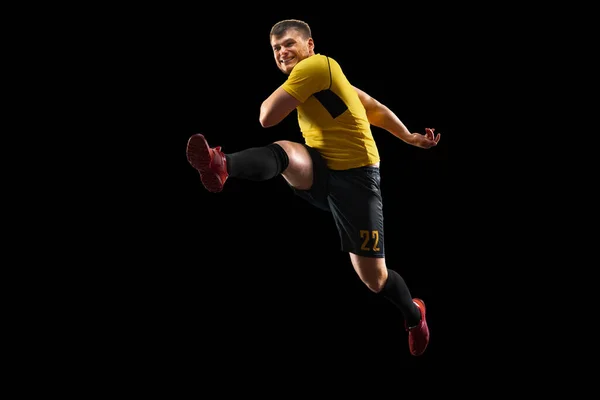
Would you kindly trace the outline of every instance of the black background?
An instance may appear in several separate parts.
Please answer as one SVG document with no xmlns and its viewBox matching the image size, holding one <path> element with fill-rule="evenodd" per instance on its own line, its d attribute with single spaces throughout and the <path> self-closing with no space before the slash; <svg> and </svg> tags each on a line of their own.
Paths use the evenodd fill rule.
<svg viewBox="0 0 600 400">
<path fill-rule="evenodd" d="M 104 328 L 118 345 L 123 364 L 148 365 L 161 371 L 171 368 L 184 374 L 208 366 L 214 370 L 256 371 L 258 362 L 266 363 L 268 370 L 313 368 L 334 365 L 351 368 L 392 369 L 436 364 L 461 350 L 449 334 L 457 322 L 450 305 L 459 300 L 452 298 L 450 248 L 453 216 L 449 205 L 455 196 L 450 169 L 450 148 L 456 129 L 451 110 L 456 110 L 456 82 L 448 66 L 457 55 L 442 12 L 404 10 L 393 15 L 381 10 L 349 17 L 331 13 L 273 10 L 252 16 L 236 7 L 234 14 L 221 10 L 200 15 L 182 10 L 146 10 L 135 15 L 136 22 L 116 37 L 110 59 L 100 61 L 111 73 L 99 78 L 96 84 L 119 88 L 109 111 L 123 121 L 111 129 L 109 141 L 133 164 L 118 180 L 120 195 L 110 200 L 118 209 L 119 226 L 113 227 L 114 267 L 106 269 L 102 278 L 109 282 L 110 324 Z M 271 25 L 284 18 L 301 18 L 311 25 L 316 52 L 337 59 L 351 83 L 390 107 L 411 131 L 422 132 L 430 126 L 443 135 L 438 146 L 428 150 L 412 147 L 377 127 L 372 130 L 380 151 L 387 266 L 403 275 L 414 295 L 425 300 L 432 342 L 423 357 L 410 356 L 401 314 L 384 300 L 371 293 L 357 277 L 346 254 L 340 252 L 338 234 L 330 214 L 314 208 L 293 195 L 281 177 L 263 183 L 229 179 L 222 193 L 208 193 L 201 184 L 198 173 L 186 162 L 185 149 L 189 136 L 203 132 L 211 146 L 221 146 L 226 154 L 283 139 L 303 141 L 294 113 L 274 128 L 262 129 L 258 120 L 260 103 L 286 79 L 275 65 L 268 36 Z"/>
</svg>

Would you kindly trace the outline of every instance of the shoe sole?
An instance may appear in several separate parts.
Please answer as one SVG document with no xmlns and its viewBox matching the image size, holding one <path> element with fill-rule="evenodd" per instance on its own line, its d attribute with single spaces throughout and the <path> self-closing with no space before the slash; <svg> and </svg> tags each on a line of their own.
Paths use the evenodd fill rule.
<svg viewBox="0 0 600 400">
<path fill-rule="evenodd" d="M 202 134 L 195 134 L 188 140 L 186 153 L 189 164 L 199 172 L 201 180 L 207 190 L 214 193 L 222 191 L 223 187 L 223 184 L 219 175 L 210 169 L 211 156 L 210 153 L 210 148 L 205 138 Z"/>
</svg>

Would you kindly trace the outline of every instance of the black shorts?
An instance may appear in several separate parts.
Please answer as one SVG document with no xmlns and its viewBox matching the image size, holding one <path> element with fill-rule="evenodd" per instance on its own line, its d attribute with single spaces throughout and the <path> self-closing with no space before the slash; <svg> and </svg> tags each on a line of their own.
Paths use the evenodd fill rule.
<svg viewBox="0 0 600 400">
<path fill-rule="evenodd" d="M 317 150 L 305 145 L 311 156 L 313 164 L 313 186 L 308 190 L 299 190 L 292 187 L 295 193 L 317 207 L 332 213 L 341 241 L 341 250 L 363 256 L 372 257 L 384 257 L 384 237 L 382 199 L 380 187 L 380 173 L 378 167 L 362 167 L 345 170 L 332 170 L 328 168 L 326 162 Z"/>
</svg>

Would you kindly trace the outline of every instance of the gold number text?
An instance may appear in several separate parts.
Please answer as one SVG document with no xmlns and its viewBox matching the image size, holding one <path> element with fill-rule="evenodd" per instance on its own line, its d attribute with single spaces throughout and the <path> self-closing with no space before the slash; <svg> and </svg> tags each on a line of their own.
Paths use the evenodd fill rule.
<svg viewBox="0 0 600 400">
<path fill-rule="evenodd" d="M 376 246 L 378 246 L 379 238 L 379 234 L 377 230 L 374 230 L 370 232 L 367 230 L 360 230 L 360 235 L 362 239 L 363 237 L 363 242 L 361 246 L 361 250 L 368 251 L 372 250 L 374 251 L 378 251 L 381 249 Z M 372 249 L 367 246 L 370 238 L 374 239 L 373 245 Z M 370 235 L 368 234 L 371 233 Z"/>
</svg>

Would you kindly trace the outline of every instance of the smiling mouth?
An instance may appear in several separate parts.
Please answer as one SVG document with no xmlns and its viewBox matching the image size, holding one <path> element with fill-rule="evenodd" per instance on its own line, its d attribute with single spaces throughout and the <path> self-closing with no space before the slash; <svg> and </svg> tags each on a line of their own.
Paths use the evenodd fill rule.
<svg viewBox="0 0 600 400">
<path fill-rule="evenodd" d="M 292 61 L 293 59 L 294 61 L 294 57 L 292 57 L 292 58 L 284 60 L 281 60 L 281 64 L 285 65 Z"/>
</svg>

